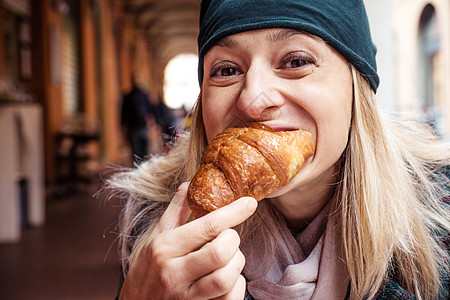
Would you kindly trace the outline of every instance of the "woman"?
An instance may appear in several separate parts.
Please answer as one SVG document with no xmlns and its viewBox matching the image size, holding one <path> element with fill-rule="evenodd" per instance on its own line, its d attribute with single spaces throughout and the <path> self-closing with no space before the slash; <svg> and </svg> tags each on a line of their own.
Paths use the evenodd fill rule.
<svg viewBox="0 0 450 300">
<path fill-rule="evenodd" d="M 140 165 L 138 169 L 116 175 L 110 182 L 111 187 L 125 194 L 128 199 L 122 217 L 120 242 L 125 278 L 119 299 L 378 299 L 446 299 L 449 259 L 446 246 L 450 227 L 447 201 L 449 183 L 445 174 L 450 164 L 450 145 L 436 139 L 428 130 L 413 122 L 395 122 L 377 111 L 375 93 L 379 83 L 375 60 L 376 50 L 371 40 L 363 1 L 309 0 L 254 1 L 246 0 L 202 1 L 199 40 L 199 74 L 201 93 L 195 110 L 190 134 L 180 138 L 168 156 L 154 158 Z M 202 150 L 216 134 L 229 127 L 243 126 L 257 120 L 278 130 L 304 129 L 312 133 L 316 150 L 293 179 L 261 202 L 245 197 L 204 217 L 188 222 L 190 211 L 186 204 L 187 183 L 199 167 Z"/>
</svg>

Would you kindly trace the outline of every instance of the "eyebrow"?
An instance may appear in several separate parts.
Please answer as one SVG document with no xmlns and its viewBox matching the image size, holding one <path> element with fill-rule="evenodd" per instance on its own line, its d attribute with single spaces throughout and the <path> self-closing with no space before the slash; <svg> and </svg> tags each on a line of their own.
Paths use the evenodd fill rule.
<svg viewBox="0 0 450 300">
<path fill-rule="evenodd" d="M 215 44 L 214 46 L 224 47 L 229 48 L 236 48 L 238 47 L 238 43 L 233 40 L 230 36 L 227 36 Z"/>
<path fill-rule="evenodd" d="M 293 29 L 281 29 L 279 30 L 271 33 L 269 37 L 269 41 L 274 42 L 278 42 L 283 41 L 290 38 L 291 37 L 296 35 L 303 34 L 310 35 L 302 31 Z"/>
<path fill-rule="evenodd" d="M 273 42 L 278 42 L 286 40 L 296 35 L 302 35 L 307 36 L 317 41 L 323 41 L 321 38 L 315 35 L 305 31 L 293 29 L 281 29 L 277 32 L 271 33 L 269 40 Z"/>
</svg>

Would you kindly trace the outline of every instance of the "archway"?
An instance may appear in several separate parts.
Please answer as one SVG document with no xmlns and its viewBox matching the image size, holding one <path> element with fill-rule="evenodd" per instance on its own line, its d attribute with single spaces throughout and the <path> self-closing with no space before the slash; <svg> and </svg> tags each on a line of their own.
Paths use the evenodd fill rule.
<svg viewBox="0 0 450 300">
<path fill-rule="evenodd" d="M 423 10 L 419 21 L 418 52 L 418 58 L 417 62 L 418 70 L 418 94 L 421 108 L 425 116 L 427 122 L 436 129 L 439 127 L 440 111 L 436 108 L 440 106 L 442 89 L 441 85 L 442 81 L 441 62 L 441 41 L 436 13 L 434 6 L 429 3 Z"/>
<path fill-rule="evenodd" d="M 191 109 L 197 99 L 200 90 L 197 77 L 198 56 L 194 54 L 186 53 L 175 56 L 172 60 L 170 60 L 165 69 L 164 74 L 164 100 L 167 106 L 173 109 L 178 109 L 183 107 L 187 110 Z"/>
</svg>

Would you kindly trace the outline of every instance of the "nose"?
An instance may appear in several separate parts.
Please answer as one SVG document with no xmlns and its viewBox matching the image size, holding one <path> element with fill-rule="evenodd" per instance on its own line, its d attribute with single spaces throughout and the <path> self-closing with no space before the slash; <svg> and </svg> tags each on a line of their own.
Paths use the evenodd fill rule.
<svg viewBox="0 0 450 300">
<path fill-rule="evenodd" d="M 253 120 L 265 120 L 274 118 L 278 108 L 282 106 L 284 102 L 282 95 L 277 92 L 276 84 L 277 78 L 273 72 L 264 68 L 263 66 L 251 66 L 247 71 L 244 83 L 237 102 L 237 108 L 245 114 L 249 118 Z"/>
</svg>

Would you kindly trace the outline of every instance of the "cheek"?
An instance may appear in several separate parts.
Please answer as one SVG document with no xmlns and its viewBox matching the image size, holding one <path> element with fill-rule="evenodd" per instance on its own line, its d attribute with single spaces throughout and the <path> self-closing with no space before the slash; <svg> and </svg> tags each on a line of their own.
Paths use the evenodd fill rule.
<svg viewBox="0 0 450 300">
<path fill-rule="evenodd" d="M 315 164 L 321 165 L 320 169 L 332 167 L 340 157 L 347 144 L 348 138 L 348 134 L 351 121 L 353 95 L 351 73 L 345 73 L 332 70 L 326 74 L 322 75 L 312 82 L 308 85 L 308 89 L 303 89 L 303 96 L 306 97 L 302 104 L 304 108 L 312 117 L 314 121 L 316 133 L 316 151 L 314 157 Z M 330 78 L 330 73 L 335 75 Z"/>
<path fill-rule="evenodd" d="M 206 134 L 209 141 L 217 134 L 225 128 L 225 117 L 230 108 L 229 109 L 230 104 L 229 97 L 226 93 L 214 93 L 214 91 L 210 91 L 209 89 L 205 89 L 202 93 L 202 116 Z"/>
<path fill-rule="evenodd" d="M 221 118 L 214 113 L 215 111 L 212 107 L 211 103 L 210 103 L 204 99 L 202 101 L 202 116 L 206 134 L 208 141 L 210 141 L 215 134 L 215 132 L 217 129 L 217 121 Z"/>
<path fill-rule="evenodd" d="M 319 128 L 319 137 L 321 145 L 321 150 L 325 150 L 327 156 L 329 156 L 333 160 L 337 160 L 341 155 L 347 144 L 348 140 L 348 136 L 350 125 L 350 115 L 346 111 L 336 112 L 336 110 L 333 114 L 334 116 L 327 119 Z"/>
<path fill-rule="evenodd" d="M 351 93 L 342 93 L 340 96 L 338 92 L 333 99 L 337 100 L 336 101 L 327 105 L 328 106 L 322 108 L 320 120 L 316 120 L 318 125 L 317 132 L 318 136 L 317 143 L 318 156 L 320 154 L 321 158 L 327 160 L 329 164 L 334 164 L 339 159 L 347 144 L 349 131 L 351 122 L 352 106 L 352 97 Z"/>
</svg>

